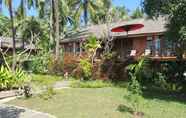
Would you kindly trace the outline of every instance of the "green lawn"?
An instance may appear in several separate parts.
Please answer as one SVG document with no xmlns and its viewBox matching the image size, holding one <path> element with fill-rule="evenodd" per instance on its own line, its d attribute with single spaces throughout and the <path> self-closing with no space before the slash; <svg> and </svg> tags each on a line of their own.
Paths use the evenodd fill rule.
<svg viewBox="0 0 186 118">
<path fill-rule="evenodd" d="M 64 78 L 60 76 L 47 75 L 37 74 L 32 74 L 30 75 L 32 79 L 31 78 L 32 83 L 38 86 L 45 85 L 53 85 L 56 81 L 60 81 Z"/>
<path fill-rule="evenodd" d="M 28 99 L 20 99 L 14 100 L 8 103 L 9 104 L 10 104 L 27 107 L 33 109 L 40 111 L 49 113 L 58 117 L 59 118 L 129 118 L 133 116 L 128 112 L 124 111 L 121 109 L 118 108 L 120 107 L 127 106 L 131 105 L 129 103 L 124 96 L 124 95 L 128 94 L 126 89 L 111 87 L 113 88 L 90 88 L 80 88 L 64 89 L 59 91 L 58 90 L 56 95 L 51 99 L 47 100 L 43 100 L 43 99 L 39 97 L 35 97 Z M 186 114 L 186 104 L 182 101 L 178 101 L 166 95 L 162 94 L 161 93 L 160 97 L 156 97 L 156 94 L 148 93 L 146 93 L 144 103 L 146 103 L 145 105 L 141 105 L 140 108 L 145 114 L 145 118 L 185 118 Z"/>
</svg>

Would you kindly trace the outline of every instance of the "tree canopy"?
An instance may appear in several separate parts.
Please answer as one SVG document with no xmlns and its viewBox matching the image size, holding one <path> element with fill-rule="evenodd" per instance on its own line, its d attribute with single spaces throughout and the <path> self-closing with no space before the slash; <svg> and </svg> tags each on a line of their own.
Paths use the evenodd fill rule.
<svg viewBox="0 0 186 118">
<path fill-rule="evenodd" d="M 166 17 L 168 22 L 167 25 L 167 30 L 168 28 L 167 34 L 167 38 L 172 41 L 176 44 L 176 47 L 174 48 L 178 49 L 177 54 L 178 54 L 180 58 L 184 52 L 184 51 L 186 48 L 185 44 L 186 44 L 186 7 L 186 1 L 184 0 L 145 0 L 143 4 L 144 4 L 144 9 L 147 14 L 151 17 L 157 17 L 162 16 Z"/>
</svg>

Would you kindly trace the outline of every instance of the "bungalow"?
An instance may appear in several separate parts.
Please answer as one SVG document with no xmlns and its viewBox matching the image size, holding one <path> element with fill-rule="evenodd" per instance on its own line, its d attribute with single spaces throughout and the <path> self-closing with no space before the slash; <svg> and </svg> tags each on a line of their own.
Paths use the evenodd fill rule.
<svg viewBox="0 0 186 118">
<path fill-rule="evenodd" d="M 36 48 L 34 44 L 31 44 L 24 42 L 20 39 L 16 38 L 16 44 L 15 42 L 16 46 L 15 44 L 16 50 L 32 50 L 32 51 L 36 50 Z M 13 46 L 12 39 L 11 37 L 0 37 L 0 49 L 10 51 L 8 50 L 12 50 Z"/>
<path fill-rule="evenodd" d="M 70 52 L 76 54 L 82 53 L 83 51 L 81 47 L 82 43 L 86 40 L 88 36 L 93 35 L 97 36 L 98 39 L 102 39 L 109 35 L 112 37 L 113 51 L 117 52 L 119 56 L 119 58 L 124 59 L 131 56 L 137 59 L 138 58 L 144 55 L 149 55 L 152 59 L 157 60 L 175 60 L 176 58 L 174 46 L 175 45 L 165 39 L 166 25 L 167 22 L 165 18 L 161 17 L 160 17 L 155 20 L 150 19 L 146 18 L 138 19 L 129 21 L 125 21 L 117 23 L 111 24 L 110 29 L 108 29 L 106 25 L 98 25 L 89 27 L 80 32 L 77 32 L 76 34 L 68 36 L 68 37 L 61 41 L 61 45 L 63 46 L 65 52 Z M 112 28 L 125 25 L 129 25 L 130 24 L 142 24 L 145 26 L 142 28 L 137 30 L 131 31 L 127 32 L 129 33 L 123 32 L 118 33 L 110 32 Z"/>
</svg>

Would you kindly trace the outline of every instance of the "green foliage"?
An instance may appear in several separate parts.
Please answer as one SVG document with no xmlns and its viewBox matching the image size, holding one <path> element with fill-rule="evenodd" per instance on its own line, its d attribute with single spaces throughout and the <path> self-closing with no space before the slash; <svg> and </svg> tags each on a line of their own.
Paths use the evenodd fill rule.
<svg viewBox="0 0 186 118">
<path fill-rule="evenodd" d="M 103 56 L 104 61 L 105 60 L 109 60 L 114 59 L 117 55 L 117 53 L 116 52 L 112 52 L 110 53 L 109 51 L 107 54 L 106 52 Z"/>
<path fill-rule="evenodd" d="M 136 76 L 135 76 L 131 73 L 130 72 L 131 78 L 131 79 L 128 86 L 128 90 L 133 94 L 141 95 L 142 93 L 142 89 L 140 84 L 136 78 Z"/>
<path fill-rule="evenodd" d="M 144 14 L 142 10 L 141 10 L 139 7 L 135 9 L 135 12 L 134 10 L 131 16 L 132 19 L 143 18 L 144 16 Z"/>
<path fill-rule="evenodd" d="M 130 73 L 131 78 L 135 77 L 135 78 L 140 81 L 144 81 L 146 80 L 142 80 L 145 74 L 146 74 L 146 70 L 150 69 L 148 68 L 150 61 L 149 63 L 149 59 L 145 58 L 141 58 L 137 63 L 131 64 L 127 66 L 127 69 Z"/>
<path fill-rule="evenodd" d="M 46 75 L 36 74 L 38 75 L 35 74 L 31 75 L 32 79 L 31 78 L 32 83 L 36 85 L 37 86 L 50 86 L 54 84 L 55 82 L 60 81 L 63 79 L 61 76 L 50 75 Z"/>
<path fill-rule="evenodd" d="M 92 66 L 94 64 L 94 60 L 97 52 L 97 49 L 101 47 L 101 42 L 94 36 L 90 36 L 84 46 L 85 49 L 88 54 L 90 61 L 91 59 Z"/>
<path fill-rule="evenodd" d="M 99 88 L 110 87 L 113 85 L 109 82 L 100 80 L 95 80 L 91 81 L 72 81 L 71 86 L 71 87 L 76 88 Z"/>
<path fill-rule="evenodd" d="M 144 8 L 147 14 L 151 17 L 155 17 L 162 16 L 162 15 L 166 16 L 168 22 L 167 23 L 167 36 L 166 36 L 169 41 L 173 42 L 176 50 L 177 59 L 182 60 L 182 54 L 183 56 L 185 49 L 186 51 L 185 43 L 186 45 L 186 36 L 185 38 L 186 32 L 186 21 L 185 23 L 186 15 L 186 1 L 184 0 L 145 0 L 144 3 Z M 184 77 L 180 75 L 183 75 L 183 71 L 179 70 L 178 72 L 180 77 L 178 78 L 180 78 Z"/>
<path fill-rule="evenodd" d="M 154 81 L 155 81 L 155 85 L 156 85 L 164 90 L 171 92 L 179 92 L 184 88 L 179 84 L 175 82 L 176 83 L 174 83 L 168 80 L 168 78 L 163 74 L 158 72 Z"/>
<path fill-rule="evenodd" d="M 9 31 L 11 27 L 10 24 L 10 19 L 9 18 L 5 16 L 0 13 L 0 36 L 10 36 L 10 32 Z"/>
<path fill-rule="evenodd" d="M 90 53 L 95 52 L 96 49 L 100 47 L 101 47 L 100 44 L 100 43 L 96 37 L 94 36 L 90 36 L 87 41 L 85 45 L 84 46 L 85 50 L 89 51 Z"/>
<path fill-rule="evenodd" d="M 43 52 L 40 52 L 36 55 L 32 56 L 31 61 L 31 66 L 30 64 L 31 70 L 35 73 L 43 73 L 58 74 L 62 74 L 63 72 L 63 60 L 61 56 L 58 60 L 56 60 L 54 59 L 54 55 L 52 53 L 44 51 L 41 51 Z M 61 53 L 60 55 L 62 55 Z"/>
<path fill-rule="evenodd" d="M 127 96 L 126 97 L 129 102 L 130 102 L 131 106 L 131 107 L 133 110 L 133 112 L 141 112 L 140 109 L 140 105 L 141 107 L 143 103 L 144 105 L 144 98 L 142 96 L 142 87 L 134 74 L 130 73 L 131 79 L 128 86 L 128 90 L 129 92 Z"/>
<path fill-rule="evenodd" d="M 83 73 L 83 75 L 82 75 L 84 80 L 89 80 L 91 78 L 92 72 L 92 64 L 88 61 L 90 60 L 85 59 L 81 59 L 80 62 L 80 67 Z"/>
<path fill-rule="evenodd" d="M 128 101 L 130 105 L 130 107 L 135 114 L 135 112 L 140 113 L 141 112 L 141 108 L 140 110 L 141 106 L 144 106 L 145 105 L 144 100 L 144 98 L 140 95 L 134 94 L 130 94 L 125 97 Z"/>
<path fill-rule="evenodd" d="M 45 100 L 48 100 L 52 98 L 56 93 L 52 86 L 47 86 L 46 89 L 46 91 L 45 91 L 41 94 L 40 95 L 41 98 Z"/>
<path fill-rule="evenodd" d="M 56 60 L 54 56 L 51 55 L 48 61 L 48 63 L 47 67 L 48 73 L 53 74 L 62 75 L 63 73 L 63 68 L 64 70 L 63 66 L 64 68 L 64 63 L 62 62 L 64 62 L 62 57 L 58 58 L 58 60 Z M 61 53 L 60 55 L 62 55 Z"/>
<path fill-rule="evenodd" d="M 84 24 L 87 25 L 90 18 L 96 18 L 92 16 L 95 16 L 97 10 L 101 9 L 105 7 L 108 8 L 110 6 L 111 2 L 111 0 L 95 0 L 97 1 L 93 0 L 83 0 L 71 1 L 73 0 L 69 1 L 72 2 L 69 4 L 71 4 L 73 9 L 71 10 L 75 11 L 73 13 L 75 12 L 75 16 L 74 20 L 75 18 L 78 22 L 80 18 L 81 20 L 82 14 L 83 16 Z M 80 22 L 77 23 L 80 24 Z M 106 11 L 105 9 L 104 11 Z M 89 17 L 90 16 L 92 17 Z"/>
<path fill-rule="evenodd" d="M 37 55 L 32 57 L 31 68 L 31 70 L 35 73 L 45 73 L 49 70 L 47 69 L 48 67 L 48 66 L 50 55 L 49 53 L 41 53 Z"/>
<path fill-rule="evenodd" d="M 28 77 L 22 69 L 17 68 L 15 71 L 16 72 L 14 72 L 3 66 L 1 66 L 0 71 L 0 90 L 5 89 L 20 88 L 21 88 L 28 79 Z"/>
</svg>

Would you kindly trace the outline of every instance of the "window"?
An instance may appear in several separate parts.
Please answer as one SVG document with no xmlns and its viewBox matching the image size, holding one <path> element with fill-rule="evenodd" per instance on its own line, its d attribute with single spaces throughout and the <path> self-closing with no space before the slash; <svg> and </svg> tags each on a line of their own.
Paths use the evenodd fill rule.
<svg viewBox="0 0 186 118">
<path fill-rule="evenodd" d="M 76 52 L 80 52 L 80 43 L 76 43 Z"/>
<path fill-rule="evenodd" d="M 146 49 L 151 50 L 153 50 L 154 47 L 153 42 L 153 38 L 151 37 L 147 37 L 147 42 Z"/>
<path fill-rule="evenodd" d="M 160 42 L 160 37 L 159 36 L 155 36 L 155 49 L 156 51 L 160 51 L 161 46 L 159 45 L 161 45 Z"/>
</svg>

